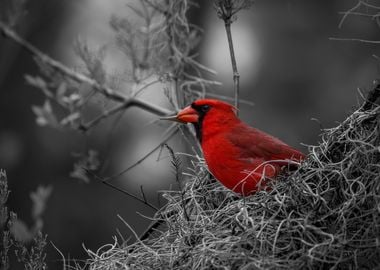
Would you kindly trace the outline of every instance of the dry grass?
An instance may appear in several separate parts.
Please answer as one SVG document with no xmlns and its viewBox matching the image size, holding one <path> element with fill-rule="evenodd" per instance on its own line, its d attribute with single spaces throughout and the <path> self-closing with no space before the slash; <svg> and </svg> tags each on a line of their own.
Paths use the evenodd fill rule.
<svg viewBox="0 0 380 270">
<path fill-rule="evenodd" d="M 310 148 L 310 153 L 307 159 L 298 170 L 291 174 L 281 177 L 269 192 L 264 191 L 249 197 L 241 198 L 226 190 L 210 178 L 201 160 L 195 161 L 190 178 L 184 188 L 184 199 L 186 203 L 185 216 L 181 193 L 167 193 L 168 204 L 160 216 L 167 222 L 168 230 L 157 232 L 148 240 L 130 245 L 116 243 L 103 248 L 96 253 L 92 253 L 86 265 L 91 269 L 286 269 L 370 269 L 380 266 L 380 178 L 379 118 L 380 106 L 364 111 L 360 109 L 354 112 L 341 124 L 335 128 L 324 131 L 320 145 Z"/>
</svg>

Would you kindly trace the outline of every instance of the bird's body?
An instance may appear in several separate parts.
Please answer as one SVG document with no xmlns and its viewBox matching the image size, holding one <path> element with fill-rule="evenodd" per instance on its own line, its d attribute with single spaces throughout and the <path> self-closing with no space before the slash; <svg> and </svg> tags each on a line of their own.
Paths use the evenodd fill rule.
<svg viewBox="0 0 380 270">
<path fill-rule="evenodd" d="M 278 139 L 264 132 L 249 126 L 240 120 L 236 115 L 234 107 L 227 103 L 218 100 L 210 99 L 203 99 L 193 102 L 191 106 L 185 108 L 177 114 L 176 120 L 182 122 L 189 122 L 194 125 L 203 151 L 204 157 L 210 171 L 223 185 L 237 193 L 244 195 L 249 195 L 265 187 L 267 181 L 274 178 L 281 172 L 282 168 L 291 164 L 298 163 L 304 159 L 304 154 L 294 149 Z"/>
</svg>

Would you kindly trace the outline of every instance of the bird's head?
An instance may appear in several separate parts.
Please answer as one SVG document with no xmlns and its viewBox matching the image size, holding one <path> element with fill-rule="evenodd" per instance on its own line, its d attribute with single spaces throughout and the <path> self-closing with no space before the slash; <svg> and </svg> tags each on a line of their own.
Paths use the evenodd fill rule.
<svg viewBox="0 0 380 270">
<path fill-rule="evenodd" d="M 207 131 L 213 132 L 217 132 L 221 129 L 224 128 L 232 122 L 239 121 L 236 115 L 236 111 L 235 107 L 225 102 L 219 100 L 211 99 L 200 99 L 195 101 L 190 105 L 179 111 L 177 115 L 171 117 L 163 118 L 163 119 L 175 121 L 183 123 L 192 123 L 196 130 L 198 139 L 201 141 L 207 126 Z"/>
</svg>

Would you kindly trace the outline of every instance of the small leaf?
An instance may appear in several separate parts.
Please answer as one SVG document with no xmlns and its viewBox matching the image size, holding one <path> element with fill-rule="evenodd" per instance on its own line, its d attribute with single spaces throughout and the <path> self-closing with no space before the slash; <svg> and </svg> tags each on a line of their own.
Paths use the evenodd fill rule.
<svg viewBox="0 0 380 270">
<path fill-rule="evenodd" d="M 66 96 L 62 98 L 62 101 L 70 105 L 76 105 L 74 104 L 80 101 L 82 97 L 78 94 L 74 93 L 69 96 Z"/>
<path fill-rule="evenodd" d="M 62 100 L 67 90 L 67 86 L 65 82 L 61 82 L 57 89 L 56 93 L 56 97 L 58 100 Z"/>
<path fill-rule="evenodd" d="M 74 170 L 70 173 L 70 177 L 76 178 L 83 181 L 85 183 L 89 183 L 90 179 L 88 178 L 86 170 L 90 170 L 93 171 L 98 169 L 100 164 L 98 157 L 98 152 L 90 149 L 86 155 L 80 155 L 81 159 L 77 161 L 74 165 Z"/>
<path fill-rule="evenodd" d="M 58 126 L 58 122 L 54 114 L 50 103 L 49 100 L 46 100 L 43 106 L 32 106 L 32 110 L 37 117 L 36 119 L 36 123 L 41 126 L 45 126 L 49 125 L 53 127 L 57 127 Z"/>
<path fill-rule="evenodd" d="M 46 202 L 49 197 L 50 196 L 52 191 L 52 187 L 50 186 L 45 187 L 43 186 L 39 186 L 36 191 L 31 193 L 30 197 L 33 203 L 32 214 L 33 217 L 36 221 L 42 215 L 46 207 Z"/>
<path fill-rule="evenodd" d="M 69 124 L 73 125 L 75 121 L 76 120 L 80 118 L 80 114 L 79 112 L 75 112 L 71 114 L 61 120 L 60 123 L 61 125 L 65 125 Z"/>
<path fill-rule="evenodd" d="M 98 154 L 97 151 L 93 150 L 89 150 L 88 155 L 86 162 L 87 168 L 90 170 L 95 170 L 99 167 L 100 163 L 98 158 Z"/>
<path fill-rule="evenodd" d="M 33 235 L 28 228 L 24 222 L 20 220 L 17 219 L 13 221 L 10 229 L 11 233 L 16 240 L 16 241 L 23 242 L 29 242 L 33 239 Z"/>
<path fill-rule="evenodd" d="M 45 81 L 45 80 L 38 76 L 25 75 L 24 77 L 28 84 L 29 84 L 39 89 L 43 92 L 46 97 L 53 98 L 53 94 L 48 90 L 47 84 Z"/>
<path fill-rule="evenodd" d="M 90 179 L 89 179 L 85 170 L 82 166 L 81 164 L 76 164 L 78 163 L 74 164 L 74 168 L 72 172 L 70 172 L 70 177 L 75 178 L 81 180 L 86 184 L 90 182 Z"/>
<path fill-rule="evenodd" d="M 46 83 L 41 77 L 37 76 L 34 77 L 30 75 L 25 75 L 25 78 L 27 82 L 28 83 L 33 86 L 37 87 L 38 88 L 45 88 L 47 87 Z"/>
<path fill-rule="evenodd" d="M 93 63 L 89 68 L 90 71 L 93 78 L 100 84 L 104 84 L 106 81 L 106 73 L 104 69 L 102 60 L 100 59 L 95 59 Z"/>
</svg>

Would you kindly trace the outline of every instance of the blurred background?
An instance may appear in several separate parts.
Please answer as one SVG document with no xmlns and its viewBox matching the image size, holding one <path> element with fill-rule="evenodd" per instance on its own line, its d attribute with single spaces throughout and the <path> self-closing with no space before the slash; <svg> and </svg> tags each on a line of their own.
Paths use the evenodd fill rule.
<svg viewBox="0 0 380 270">
<path fill-rule="evenodd" d="M 362 100 L 358 87 L 365 92 L 371 88 L 372 81 L 378 77 L 378 46 L 359 42 L 330 40 L 331 37 L 379 40 L 379 29 L 374 20 L 360 16 L 349 16 L 339 29 L 342 13 L 354 6 L 358 1 L 338 0 L 323 1 L 311 0 L 258 0 L 249 11 L 242 11 L 232 26 L 232 31 L 241 81 L 241 98 L 255 105 L 242 104 L 240 116 L 244 121 L 276 136 L 307 153 L 307 145 L 314 145 L 318 143 L 321 127 L 326 128 L 332 127 L 345 118 Z M 118 213 L 140 234 L 150 222 L 135 212 L 150 216 L 154 212 L 142 204 L 95 181 L 86 184 L 69 177 L 76 159 L 75 154 L 90 147 L 99 151 L 100 159 L 105 158 L 109 144 L 104 126 L 94 130 L 89 138 L 71 130 L 58 130 L 37 125 L 30 106 L 36 104 L 41 105 L 44 99 L 40 91 L 25 84 L 24 74 L 37 75 L 39 71 L 31 56 L 10 40 L 0 36 L 0 167 L 7 171 L 11 193 L 9 200 L 10 206 L 22 219 L 31 224 L 31 201 L 28 194 L 40 185 L 52 185 L 53 189 L 44 218 L 44 230 L 50 239 L 67 257 L 81 259 L 87 256 L 82 246 L 94 250 L 105 244 L 113 242 L 112 236 L 120 234 L 126 239 L 132 234 L 117 217 Z M 108 1 L 104 0 L 28 1 L 26 14 L 17 27 L 18 33 L 44 52 L 70 66 L 78 65 L 72 44 L 79 35 L 92 46 L 99 47 L 106 45 L 110 48 L 105 61 L 110 70 L 117 70 L 124 65 L 114 48 L 113 41 L 114 34 L 109 25 L 110 15 L 115 14 L 129 16 L 125 0 Z M 167 123 L 149 124 L 158 117 L 133 108 L 127 110 L 118 128 L 113 130 L 112 167 L 115 172 L 120 171 L 132 164 L 159 143 L 162 135 L 168 127 Z M 212 5 L 212 1 L 199 1 L 199 8 L 193 8 L 189 14 L 191 21 L 204 29 L 199 49 L 200 62 L 218 72 L 212 79 L 222 82 L 223 86 L 210 89 L 211 94 L 233 96 L 232 72 L 223 22 L 218 19 Z M 158 191 L 176 187 L 169 159 L 160 157 L 157 151 L 152 156 L 118 179 L 115 184 L 137 194 L 142 184 L 150 201 L 158 205 Z M 147 91 L 140 97 L 158 104 L 167 104 L 162 87 Z M 53 265 L 59 259 L 59 254 L 49 245 L 48 262 Z M 178 136 L 168 143 L 177 151 L 182 151 L 181 141 Z M 5 5 L 0 2 L 0 10 Z"/>
</svg>

